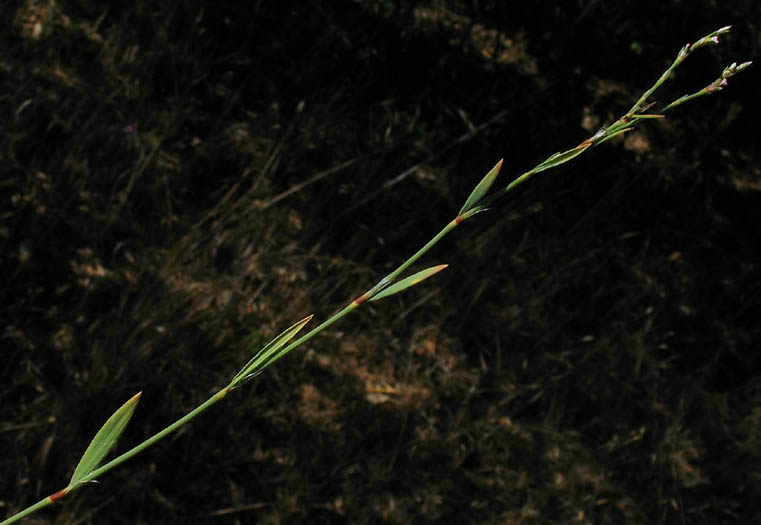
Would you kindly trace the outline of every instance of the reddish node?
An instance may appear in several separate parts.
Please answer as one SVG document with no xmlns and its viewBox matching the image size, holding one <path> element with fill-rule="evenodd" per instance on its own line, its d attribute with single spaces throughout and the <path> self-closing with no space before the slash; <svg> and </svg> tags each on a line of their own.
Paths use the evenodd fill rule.
<svg viewBox="0 0 761 525">
<path fill-rule="evenodd" d="M 67 489 L 62 489 L 57 492 L 49 496 L 51 502 L 55 502 L 63 498 L 67 493 Z"/>
</svg>

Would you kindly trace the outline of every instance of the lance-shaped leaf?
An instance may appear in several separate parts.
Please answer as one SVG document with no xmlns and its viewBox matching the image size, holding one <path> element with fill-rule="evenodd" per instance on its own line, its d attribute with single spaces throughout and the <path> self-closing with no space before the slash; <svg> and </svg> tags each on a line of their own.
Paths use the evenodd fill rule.
<svg viewBox="0 0 761 525">
<path fill-rule="evenodd" d="M 592 145 L 592 143 L 588 142 L 570 150 L 563 152 L 553 154 L 543 162 L 535 168 L 531 170 L 532 173 L 536 173 L 558 166 L 571 160 L 582 153 Z"/>
<path fill-rule="evenodd" d="M 501 159 L 482 179 L 474 189 L 457 215 L 461 215 L 468 211 L 484 197 L 492 186 L 502 167 L 503 160 Z"/>
<path fill-rule="evenodd" d="M 140 399 L 142 392 L 139 392 L 120 407 L 106 422 L 97 433 L 79 461 L 70 481 L 68 487 L 72 487 L 77 484 L 98 467 L 124 431 Z"/>
<path fill-rule="evenodd" d="M 312 319 L 313 315 L 310 315 L 286 329 L 262 348 L 234 377 L 229 386 L 231 388 L 238 386 L 243 382 L 258 374 L 267 366 L 283 355 L 277 353 Z"/>
<path fill-rule="evenodd" d="M 665 115 L 661 114 L 639 114 L 635 115 L 632 115 L 631 118 L 634 119 L 656 119 L 665 118 Z"/>
<path fill-rule="evenodd" d="M 439 272 L 448 266 L 447 264 L 443 264 L 425 269 L 399 281 L 385 288 L 380 292 L 372 297 L 369 301 L 375 301 L 395 294 L 415 285 Z"/>
</svg>

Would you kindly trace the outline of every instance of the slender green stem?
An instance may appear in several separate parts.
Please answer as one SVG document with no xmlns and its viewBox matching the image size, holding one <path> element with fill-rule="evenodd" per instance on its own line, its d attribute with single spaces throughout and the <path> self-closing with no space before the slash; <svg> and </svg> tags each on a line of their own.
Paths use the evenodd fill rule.
<svg viewBox="0 0 761 525">
<path fill-rule="evenodd" d="M 684 46 L 672 64 L 660 77 L 652 87 L 647 90 L 627 113 L 609 127 L 603 129 L 571 150 L 553 155 L 542 163 L 519 176 L 502 189 L 471 205 L 396 269 L 359 297 L 316 327 L 281 350 L 277 350 L 274 358 L 266 362 L 252 376 L 292 350 L 300 346 L 357 308 L 363 303 L 394 283 L 397 278 L 457 226 L 469 218 L 483 210 L 492 202 L 526 181 L 533 175 L 571 160 L 588 149 L 629 130 L 642 118 L 658 118 L 662 115 L 647 115 L 643 114 L 651 105 L 643 106 L 648 99 L 669 77 L 674 69 L 694 50 L 705 45 L 718 43 L 718 36 L 729 31 L 729 27 L 724 27 L 690 45 Z M 226 396 L 228 392 L 243 383 L 237 375 L 229 385 L 219 391 L 199 406 L 148 439 L 88 474 L 77 482 L 39 501 L 0 523 L 0 525 L 9 525 L 59 500 L 69 493 L 92 481 L 151 446 L 193 419 Z M 719 91 L 726 83 L 726 79 L 750 66 L 750 61 L 739 65 L 734 63 L 722 72 L 722 76 L 713 83 L 699 92 L 685 96 L 665 106 L 662 112 L 697 97 Z"/>
<path fill-rule="evenodd" d="M 375 285 L 359 297 L 322 323 L 291 343 L 282 350 L 282 356 L 300 346 L 333 324 L 358 307 L 364 302 L 390 284 L 403 272 L 436 244 L 467 217 L 461 216 L 456 219 L 451 221 L 438 233 L 421 248 L 391 273 L 382 279 Z"/>
<path fill-rule="evenodd" d="M 382 289 L 387 285 L 393 282 L 400 274 L 406 270 L 456 227 L 471 215 L 463 214 L 451 221 L 438 233 L 432 238 L 421 248 L 404 262 L 395 270 L 385 277 L 365 294 L 367 299 Z"/>
<path fill-rule="evenodd" d="M 700 91 L 695 93 L 688 95 L 683 96 L 676 100 L 670 103 L 660 110 L 663 114 L 664 113 L 675 107 L 691 100 L 705 95 L 707 93 Z"/>
<path fill-rule="evenodd" d="M 1 522 L 0 521 L 0 525 L 9 525 L 47 506 L 51 505 L 55 501 L 48 496 L 7 519 Z"/>
<path fill-rule="evenodd" d="M 491 203 L 500 198 L 521 184 L 525 182 L 535 174 L 539 172 L 538 168 L 542 165 L 541 164 L 536 166 L 532 169 L 522 174 L 513 180 L 506 186 L 479 202 L 473 209 L 476 212 L 484 210 Z"/>
<path fill-rule="evenodd" d="M 225 397 L 232 387 L 229 385 L 219 391 L 202 404 L 173 423 L 146 440 L 90 473 L 78 483 L 57 493 L 58 497 L 53 498 L 49 496 L 0 523 L 0 525 L 8 525 L 44 507 L 49 505 L 71 492 L 92 481 L 143 451 L 190 421 Z M 460 223 L 473 214 L 464 214 L 448 224 L 419 250 L 367 292 L 300 338 L 288 345 L 280 355 L 284 355 L 298 347 L 342 318 L 358 307 L 363 302 L 391 282 L 424 254 Z"/>
<path fill-rule="evenodd" d="M 47 497 L 0 523 L 0 525 L 8 525 L 61 499 L 66 495 L 81 487 L 86 483 L 92 481 L 151 446 L 193 419 L 223 398 L 230 390 L 226 387 L 215 394 L 202 404 L 181 418 L 146 440 L 90 473 L 79 482 Z"/>
<path fill-rule="evenodd" d="M 81 483 L 71 488 L 73 490 L 77 488 L 82 484 L 93 480 L 136 455 L 165 437 L 193 419 L 225 397 L 229 390 L 228 388 L 223 388 L 203 403 L 179 419 L 151 437 L 107 463 L 92 472 L 83 479 Z"/>
<path fill-rule="evenodd" d="M 355 300 L 338 312 L 308 332 L 303 336 L 290 343 L 282 351 L 282 356 L 301 345 L 339 320 L 358 307 L 360 303 Z"/>
<path fill-rule="evenodd" d="M 621 120 L 624 120 L 630 118 L 641 109 L 642 106 L 647 100 L 670 76 L 673 70 L 677 68 L 688 54 L 683 47 L 677 57 L 671 65 L 649 89 L 645 91 L 641 97 L 637 101 Z"/>
</svg>

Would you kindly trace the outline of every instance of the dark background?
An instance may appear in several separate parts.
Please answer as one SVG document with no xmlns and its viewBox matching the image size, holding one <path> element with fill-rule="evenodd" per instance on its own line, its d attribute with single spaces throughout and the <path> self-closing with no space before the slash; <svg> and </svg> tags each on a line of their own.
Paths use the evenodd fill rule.
<svg viewBox="0 0 761 525">
<path fill-rule="evenodd" d="M 502 184 L 556 152 L 568 149 L 623 114 L 672 61 L 681 46 L 728 24 L 734 27 L 718 46 L 697 50 L 654 98 L 663 103 L 706 86 L 730 63 L 757 59 L 761 39 L 761 5 L 756 1 L 403 2 L 343 1 L 105 3 L 16 0 L 0 6 L 0 214 L 0 517 L 9 515 L 64 486 L 92 436 L 114 410 L 139 390 L 143 399 L 118 448 L 125 451 L 193 408 L 229 381 L 258 345 L 311 312 L 322 321 L 398 265 L 454 217 L 476 182 L 503 156 Z M 757 523 L 761 516 L 760 250 L 759 76 L 754 65 L 716 96 L 703 97 L 528 182 L 440 242 L 420 264 L 450 263 L 448 270 L 401 295 L 361 308 L 170 437 L 27 523 Z"/>
</svg>

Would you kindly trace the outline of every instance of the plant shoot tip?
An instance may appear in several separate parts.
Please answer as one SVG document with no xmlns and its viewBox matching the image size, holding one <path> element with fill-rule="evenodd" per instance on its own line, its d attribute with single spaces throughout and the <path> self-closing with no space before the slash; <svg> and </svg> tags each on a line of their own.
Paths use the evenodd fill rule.
<svg viewBox="0 0 761 525">
<path fill-rule="evenodd" d="M 736 66 L 735 73 L 739 72 L 745 69 L 751 65 L 752 63 L 752 61 L 748 61 L 746 62 L 739 64 L 741 65 Z"/>
</svg>

